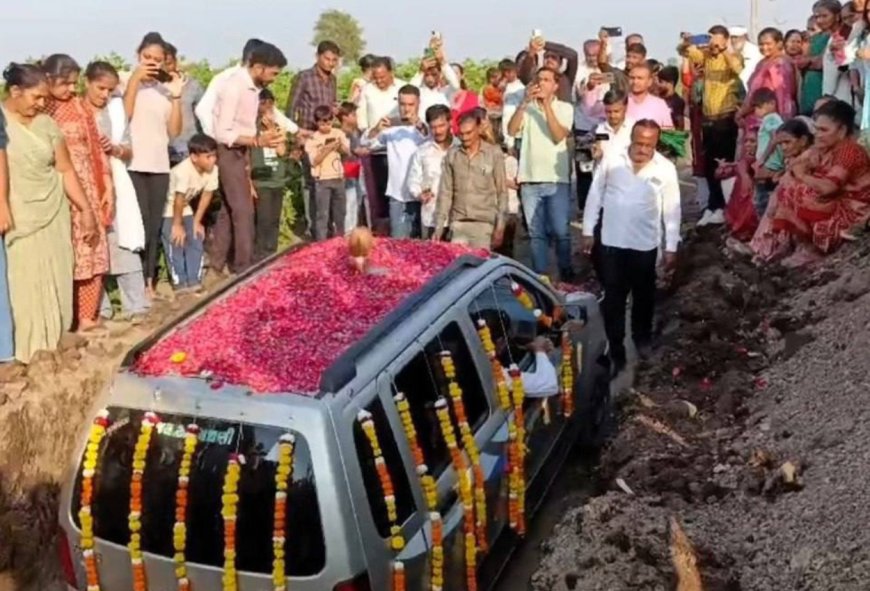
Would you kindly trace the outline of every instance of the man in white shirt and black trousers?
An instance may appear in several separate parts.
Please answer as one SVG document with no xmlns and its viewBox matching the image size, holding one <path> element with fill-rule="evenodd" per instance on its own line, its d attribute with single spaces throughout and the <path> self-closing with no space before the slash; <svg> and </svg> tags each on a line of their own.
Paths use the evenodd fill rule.
<svg viewBox="0 0 870 591">
<path fill-rule="evenodd" d="M 626 151 L 608 151 L 596 169 L 584 212 L 583 251 L 589 256 L 594 245 L 594 230 L 600 213 L 602 217 L 600 260 L 604 290 L 603 313 L 614 375 L 622 371 L 626 364 L 625 339 L 625 316 L 628 296 L 632 295 L 632 337 L 641 358 L 650 354 L 655 302 L 657 257 L 662 241 L 662 230 L 664 226 L 664 263 L 667 270 L 673 269 L 680 240 L 681 207 L 678 175 L 675 165 L 655 150 L 662 130 L 655 121 L 644 119 L 634 125 L 631 144 Z"/>
</svg>

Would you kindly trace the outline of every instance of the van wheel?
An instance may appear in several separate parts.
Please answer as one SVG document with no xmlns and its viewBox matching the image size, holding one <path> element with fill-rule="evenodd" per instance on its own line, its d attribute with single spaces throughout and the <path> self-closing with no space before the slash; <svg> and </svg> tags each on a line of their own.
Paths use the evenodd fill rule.
<svg viewBox="0 0 870 591">
<path fill-rule="evenodd" d="M 610 371 L 608 364 L 599 362 L 595 367 L 595 375 L 593 383 L 592 402 L 585 417 L 578 443 L 581 448 L 592 451 L 598 451 L 604 444 L 616 428 L 616 417 L 612 403 Z"/>
</svg>

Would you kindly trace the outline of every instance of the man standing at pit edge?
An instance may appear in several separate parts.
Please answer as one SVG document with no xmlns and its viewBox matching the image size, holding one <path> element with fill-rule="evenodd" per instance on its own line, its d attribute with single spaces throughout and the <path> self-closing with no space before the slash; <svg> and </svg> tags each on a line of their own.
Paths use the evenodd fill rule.
<svg viewBox="0 0 870 591">
<path fill-rule="evenodd" d="M 634 126 L 629 150 L 608 151 L 595 172 L 585 208 L 583 230 L 583 253 L 590 257 L 595 244 L 594 231 L 600 215 L 602 215 L 600 261 L 604 298 L 602 309 L 614 376 L 626 366 L 625 333 L 625 317 L 628 295 L 632 296 L 632 336 L 640 357 L 645 358 L 651 351 L 655 300 L 657 255 L 662 242 L 662 224 L 665 244 L 664 263 L 668 272 L 674 268 L 680 236 L 681 211 L 679 181 L 675 165 L 655 150 L 662 130 L 657 123 L 649 119 L 638 121 Z"/>
<path fill-rule="evenodd" d="M 569 224 L 571 195 L 571 173 L 572 161 L 566 140 L 573 124 L 574 113 L 573 104 L 556 99 L 560 74 L 552 68 L 545 67 L 538 71 L 535 82 L 527 87 L 525 97 L 508 123 L 508 135 L 521 139 L 521 145 L 518 180 L 521 184 L 521 199 L 530 237 L 533 270 L 540 274 L 547 274 L 549 265 L 549 245 L 551 240 L 555 241 L 560 279 L 570 282 L 574 276 L 571 264 L 571 244 Z"/>
</svg>

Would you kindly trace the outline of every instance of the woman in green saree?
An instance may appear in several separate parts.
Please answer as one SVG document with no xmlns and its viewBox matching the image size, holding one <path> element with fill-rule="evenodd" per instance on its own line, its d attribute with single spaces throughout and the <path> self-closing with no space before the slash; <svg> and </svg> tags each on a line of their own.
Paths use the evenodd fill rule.
<svg viewBox="0 0 870 591">
<path fill-rule="evenodd" d="M 14 330 L 15 359 L 26 364 L 37 350 L 55 349 L 62 334 L 70 328 L 73 318 L 73 251 L 71 239 L 70 204 L 82 213 L 83 234 L 86 240 L 98 239 L 96 216 L 79 183 L 60 129 L 48 115 L 42 114 L 49 92 L 45 76 L 36 66 L 13 63 L 2 73 L 6 83 L 7 97 L 2 107 L 7 123 L 10 188 L 9 202 L 14 226 L 4 237 L 7 250 L 9 287 Z"/>
</svg>

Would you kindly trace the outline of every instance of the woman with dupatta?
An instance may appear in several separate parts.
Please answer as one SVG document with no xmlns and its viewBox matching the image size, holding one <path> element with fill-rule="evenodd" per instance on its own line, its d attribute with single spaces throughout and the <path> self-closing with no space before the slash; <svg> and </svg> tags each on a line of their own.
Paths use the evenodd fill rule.
<svg viewBox="0 0 870 591">
<path fill-rule="evenodd" d="M 61 131 L 49 116 L 41 114 L 50 93 L 44 72 L 34 65 L 11 64 L 3 73 L 8 95 L 2 106 L 7 125 L 10 187 L 9 203 L 14 226 L 5 236 L 10 296 L 14 328 L 15 358 L 27 364 L 37 350 L 55 349 L 63 332 L 70 328 L 73 320 L 73 252 L 71 246 L 70 202 L 80 221 L 80 236 L 85 243 L 92 245 L 100 238 L 96 216 L 80 185 Z"/>
<path fill-rule="evenodd" d="M 100 221 L 97 231 L 97 240 L 92 243 L 84 239 L 81 216 L 74 213 L 72 217 L 72 244 L 75 256 L 74 285 L 74 328 L 83 333 L 93 333 L 101 330 L 98 315 L 103 292 L 104 276 L 109 272 L 109 252 L 107 236 L 107 228 L 114 217 L 114 192 L 110 168 L 100 141 L 100 137 L 93 114 L 75 92 L 81 68 L 70 56 L 56 53 L 44 60 L 42 67 L 48 78 L 50 95 L 45 111 L 53 118 L 64 135 L 75 170 L 90 206 Z"/>
</svg>

